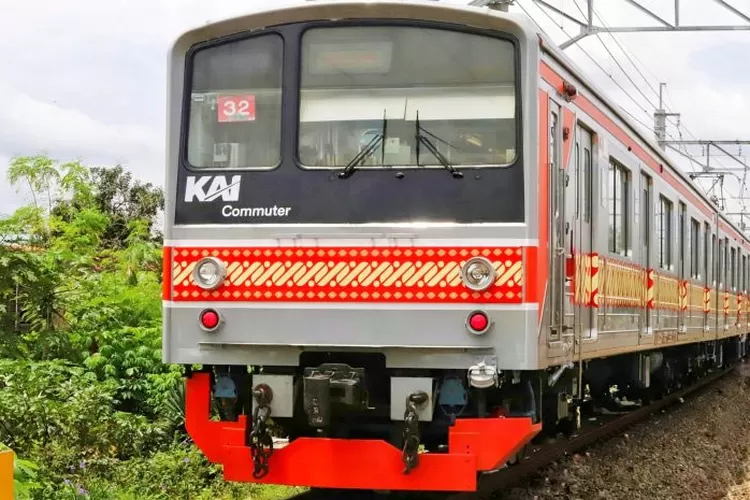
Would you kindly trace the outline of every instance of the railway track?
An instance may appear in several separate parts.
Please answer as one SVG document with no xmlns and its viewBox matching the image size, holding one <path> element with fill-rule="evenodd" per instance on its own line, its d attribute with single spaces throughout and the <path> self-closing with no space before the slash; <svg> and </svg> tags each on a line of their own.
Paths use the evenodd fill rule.
<svg viewBox="0 0 750 500">
<path fill-rule="evenodd" d="M 617 416 L 601 418 L 596 424 L 589 423 L 571 437 L 554 443 L 533 446 L 527 455 L 520 463 L 483 476 L 480 480 L 478 491 L 454 494 L 414 494 L 404 493 L 387 495 L 382 493 L 366 491 L 330 490 L 310 490 L 287 500 L 337 500 L 407 498 L 431 500 L 469 500 L 486 499 L 493 493 L 517 485 L 545 467 L 563 458 L 588 447 L 598 441 L 620 434 L 628 428 L 647 419 L 650 415 L 669 407 L 689 396 L 696 395 L 702 390 L 737 368 L 737 364 L 708 374 L 690 386 L 669 394 L 647 406 Z"/>
</svg>

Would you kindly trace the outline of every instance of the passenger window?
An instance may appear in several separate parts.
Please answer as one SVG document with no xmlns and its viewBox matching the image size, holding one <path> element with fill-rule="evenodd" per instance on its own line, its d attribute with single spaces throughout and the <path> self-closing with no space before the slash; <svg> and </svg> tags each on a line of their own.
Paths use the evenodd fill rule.
<svg viewBox="0 0 750 500">
<path fill-rule="evenodd" d="M 609 251 L 621 255 L 626 255 L 629 232 L 630 221 L 629 215 L 630 199 L 630 174 L 628 170 L 613 159 L 611 159 L 609 169 L 608 202 L 609 214 Z"/>
<path fill-rule="evenodd" d="M 656 232 L 658 241 L 657 248 L 657 258 L 658 264 L 662 269 L 669 270 L 672 265 L 672 226 L 671 224 L 672 220 L 673 204 L 663 196 L 660 196 L 656 217 Z"/>
<path fill-rule="evenodd" d="M 584 147 L 584 192 L 582 198 L 584 210 L 584 222 L 590 222 L 591 218 L 591 206 L 592 174 L 591 153 L 590 149 Z"/>
<path fill-rule="evenodd" d="M 698 221 L 691 217 L 690 234 L 690 277 L 693 279 L 699 279 L 699 251 L 700 245 L 699 241 L 700 235 L 700 226 Z"/>
</svg>

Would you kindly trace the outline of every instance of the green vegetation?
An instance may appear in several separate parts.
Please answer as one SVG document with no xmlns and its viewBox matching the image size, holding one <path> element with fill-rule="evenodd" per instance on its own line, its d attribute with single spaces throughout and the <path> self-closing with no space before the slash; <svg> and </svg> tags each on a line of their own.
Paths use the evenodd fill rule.
<svg viewBox="0 0 750 500">
<path fill-rule="evenodd" d="M 182 368 L 161 363 L 161 236 L 155 229 L 155 219 L 164 202 L 161 189 L 135 181 L 121 168 L 88 168 L 76 162 L 60 164 L 45 156 L 14 158 L 8 171 L 8 181 L 29 195 L 31 203 L 0 219 L 0 443 L 16 451 L 15 481 L 18 498 L 71 499 L 75 498 L 138 499 L 206 498 L 261 499 L 285 498 L 290 489 L 224 483 L 219 467 L 209 463 L 191 442 L 184 429 Z"/>
</svg>

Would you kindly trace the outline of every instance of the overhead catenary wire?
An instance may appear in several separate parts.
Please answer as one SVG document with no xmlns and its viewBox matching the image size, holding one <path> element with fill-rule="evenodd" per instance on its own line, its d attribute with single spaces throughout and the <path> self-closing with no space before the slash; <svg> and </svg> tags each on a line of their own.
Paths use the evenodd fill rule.
<svg viewBox="0 0 750 500">
<path fill-rule="evenodd" d="M 620 42 L 617 36 L 611 32 L 607 32 L 612 39 L 635 69 L 647 85 L 650 90 L 654 93 L 655 97 L 659 98 L 659 91 L 652 85 L 650 80 L 643 73 L 638 66 L 633 60 L 628 53 L 633 51 L 626 50 L 625 44 Z M 601 22 L 603 27 L 610 28 L 607 24 L 592 4 L 592 11 L 595 17 Z M 633 57 L 637 59 L 641 64 L 651 75 L 657 82 L 661 80 L 639 59 L 635 53 L 633 53 Z M 578 7 L 578 0 L 574 0 L 575 4 L 579 11 L 581 11 L 580 7 Z"/>
<path fill-rule="evenodd" d="M 661 97 L 655 88 L 629 55 L 629 51 L 618 39 L 613 33 L 608 32 L 609 35 L 644 81 L 650 90 L 657 96 Z M 652 105 L 654 104 L 646 97 L 614 55 L 604 43 L 599 34 L 595 34 L 606 50 L 626 77 L 648 101 Z M 684 140 L 683 134 L 683 130 L 692 138 L 698 140 L 694 133 L 678 119 L 674 122 L 674 117 L 668 115 L 666 119 L 675 125 L 681 141 Z M 696 168 L 696 163 L 694 157 L 689 151 L 686 145 L 682 144 L 679 146 L 685 154 L 684 156 L 690 161 L 690 167 L 694 172 Z M 747 176 L 747 169 L 745 169 L 741 180 L 738 176 L 740 183 L 740 202 L 744 207 L 744 202 L 741 201 L 742 193 L 747 190 L 746 180 Z M 608 26 L 606 22 L 596 9 L 592 7 L 592 13 L 606 29 Z M 585 15 L 578 3 L 578 0 L 573 0 L 578 11 L 585 17 Z M 655 76 L 642 61 L 638 60 L 648 72 Z M 674 104 L 667 88 L 666 93 L 666 97 Z M 724 167 L 724 162 L 714 160 L 720 167 Z M 662 103 L 662 107 L 669 112 L 670 108 Z"/>
<path fill-rule="evenodd" d="M 648 116 L 651 117 L 651 115 L 647 109 L 640 103 L 616 80 L 612 74 L 602 67 L 598 61 L 581 46 L 577 46 L 579 50 L 591 60 L 604 74 L 608 76 L 617 87 L 642 111 Z M 523 11 L 537 26 L 541 31 L 546 32 L 530 13 L 520 3 L 516 3 Z M 554 19 L 543 9 L 539 9 L 553 24 L 557 25 Z M 564 28 L 560 27 L 560 30 L 567 36 L 571 36 Z"/>
<path fill-rule="evenodd" d="M 615 78 L 614 73 L 606 69 L 584 48 L 580 44 L 576 46 L 599 70 L 607 76 L 638 110 L 652 119 L 653 115 L 645 107 L 650 106 L 655 110 L 660 108 L 643 92 L 643 85 L 639 86 L 624 65 L 597 34 L 598 39 L 619 70 L 624 74 L 628 82 L 635 87 L 639 97 L 643 98 L 647 104 L 641 103 L 634 95 L 619 83 L 620 78 Z M 718 183 L 720 192 L 716 199 L 721 201 L 722 206 L 726 206 L 727 198 L 740 204 L 744 208 L 743 193 L 747 191 L 746 180 L 747 176 L 746 171 L 743 176 L 730 175 L 730 179 L 736 178 L 740 193 L 739 198 L 726 194 L 723 175 L 717 175 L 716 181 L 709 188 L 705 184 L 705 180 L 701 177 L 693 177 L 693 183 L 707 195 L 715 190 Z M 629 54 L 630 49 L 611 34 L 614 41 L 651 92 L 658 96 L 657 90 L 633 59 L 637 59 L 643 67 L 645 71 L 653 75 L 652 71 L 633 52 L 633 58 Z M 688 171 L 695 173 L 697 169 L 704 171 L 708 168 L 695 160 L 695 155 L 691 153 L 686 145 L 680 143 L 679 147 L 669 147 L 687 160 L 684 164 Z M 667 116 L 667 121 L 674 125 L 680 140 L 684 140 L 683 131 L 693 139 L 697 139 L 694 133 L 678 119 L 674 121 L 671 116 Z M 563 25 L 563 19 L 558 23 L 544 8 L 537 6 L 544 16 L 566 36 L 571 37 Z M 646 130 L 654 132 L 653 125 L 649 125 L 637 117 L 625 107 L 620 106 L 621 110 Z M 547 32 L 527 9 L 519 2 L 514 3 L 523 11 L 542 32 Z M 666 111 L 671 112 L 670 108 L 674 108 L 674 104 L 667 90 L 667 98 L 663 99 L 660 107 Z M 713 156 L 711 163 L 717 168 L 726 168 L 724 162 Z M 606 28 L 606 24 L 600 14 L 592 9 L 593 14 Z M 585 16 L 576 0 L 574 0 L 575 6 L 581 14 Z M 677 141 L 668 130 L 665 134 L 673 141 Z M 667 101 L 671 101 L 671 106 L 667 106 Z"/>
<path fill-rule="evenodd" d="M 633 57 L 637 59 L 647 72 L 649 72 L 657 81 L 661 81 L 636 54 L 626 47 L 625 42 L 621 43 L 616 35 L 611 32 L 607 32 L 623 54 L 643 80 L 654 95 L 661 99 L 661 94 L 644 74 L 629 53 L 633 53 Z M 684 129 L 691 137 L 695 138 L 691 131 L 678 120 L 674 124 L 678 132 L 681 141 L 683 140 L 682 129 Z M 605 48 L 618 66 L 639 91 L 641 90 L 635 84 L 621 65 L 617 61 L 615 56 L 609 51 L 605 45 Z M 604 28 L 609 28 L 607 24 L 596 8 L 592 7 L 592 13 L 597 18 Z M 689 153 L 686 146 L 684 144 L 680 146 L 689 157 L 691 169 L 695 172 L 695 160 Z M 585 16 L 577 0 L 573 0 L 578 11 Z M 665 105 L 666 99 L 660 104 L 667 112 L 671 111 L 670 107 Z M 674 117 L 668 115 L 667 120 L 671 122 Z M 596 34 L 602 44 L 604 45 L 603 40 Z M 651 101 L 647 99 L 652 106 Z M 646 96 L 641 92 L 642 95 Z"/>
<path fill-rule="evenodd" d="M 612 73 L 608 71 L 585 49 L 580 45 L 576 46 L 594 65 L 612 81 L 638 109 L 650 118 L 654 117 L 638 100 L 617 81 Z M 640 89 L 633 79 L 627 74 L 627 70 L 621 65 L 615 56 L 605 45 L 605 49 L 617 66 L 626 76 L 632 85 L 636 88 L 646 101 L 654 109 L 658 108 Z M 638 118 L 625 107 L 620 106 L 620 109 L 635 121 L 649 131 L 654 132 L 653 125 L 646 124 L 643 120 Z M 565 29 L 561 23 L 557 23 L 545 9 L 541 8 L 539 10 L 564 34 L 569 37 L 571 36 Z M 515 4 L 523 11 L 542 32 L 546 32 L 533 15 L 519 2 Z M 683 156 L 689 160 L 689 167 L 694 173 L 697 167 L 695 160 L 683 144 L 682 148 L 684 152 Z M 656 92 L 643 73 L 639 71 L 632 59 L 629 59 L 639 73 L 644 79 L 651 90 Z M 696 186 L 707 194 L 708 189 L 697 178 L 694 179 Z M 578 5 L 576 0 L 574 1 L 580 13 L 585 16 Z M 617 44 L 624 53 L 626 53 L 625 49 L 622 44 Z M 673 136 L 668 132 L 667 133 L 671 140 L 675 140 Z M 597 17 L 603 23 L 601 16 L 596 12 Z M 599 39 L 600 43 L 604 44 L 603 40 Z M 677 133 L 682 133 L 679 129 Z"/>
<path fill-rule="evenodd" d="M 658 109 L 658 105 L 654 104 L 638 85 L 635 82 L 630 75 L 623 67 L 611 51 L 600 35 L 596 32 L 595 37 L 599 42 L 628 80 L 652 108 Z M 575 6 L 584 17 L 586 16 L 580 7 L 577 0 L 573 0 Z"/>
</svg>

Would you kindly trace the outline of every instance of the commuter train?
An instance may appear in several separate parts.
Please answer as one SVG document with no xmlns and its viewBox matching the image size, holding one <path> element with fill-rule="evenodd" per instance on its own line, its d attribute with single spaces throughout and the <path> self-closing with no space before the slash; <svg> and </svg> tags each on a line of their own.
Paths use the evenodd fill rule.
<svg viewBox="0 0 750 500">
<path fill-rule="evenodd" d="M 626 115 L 524 16 L 439 2 L 387 1 L 312 1 L 223 20 L 186 32 L 173 44 L 168 61 L 167 192 L 164 259 L 164 362 L 186 365 L 186 430 L 208 459 L 223 466 L 225 480 L 348 489 L 443 491 L 476 491 L 482 475 L 517 462 L 533 438 L 577 430 L 583 415 L 625 410 L 657 398 L 720 365 L 744 357 L 750 321 L 748 270 L 750 242 Z"/>
</svg>

